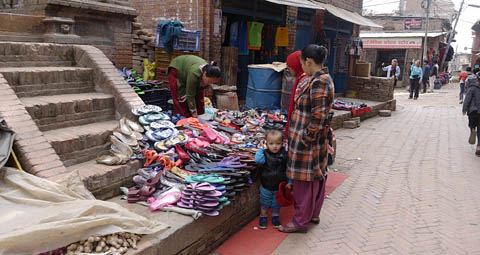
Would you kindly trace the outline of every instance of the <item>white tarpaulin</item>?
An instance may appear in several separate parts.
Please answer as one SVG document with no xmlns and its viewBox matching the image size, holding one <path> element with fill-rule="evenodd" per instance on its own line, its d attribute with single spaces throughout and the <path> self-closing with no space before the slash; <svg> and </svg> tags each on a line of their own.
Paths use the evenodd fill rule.
<svg viewBox="0 0 480 255">
<path fill-rule="evenodd" d="M 0 254 L 35 254 L 56 249 L 78 241 L 87 239 L 90 235 L 106 235 L 121 232 L 128 232 L 140 234 L 151 234 L 166 230 L 169 226 L 162 223 L 153 222 L 117 204 L 111 202 L 89 199 L 61 185 L 12 168 L 0 168 Z"/>
<path fill-rule="evenodd" d="M 322 10 L 325 9 L 315 3 L 310 2 L 312 1 L 306 0 L 267 0 L 265 1 L 277 4 L 291 6 L 303 8 L 316 9 L 320 9 Z"/>
<path fill-rule="evenodd" d="M 360 14 L 336 7 L 336 6 L 329 4 L 322 3 L 318 2 L 315 2 L 315 4 L 325 9 L 333 15 L 337 17 L 355 24 L 363 26 L 374 27 L 382 28 L 383 26 L 379 25 L 375 23 L 371 20 L 360 15 Z"/>
</svg>

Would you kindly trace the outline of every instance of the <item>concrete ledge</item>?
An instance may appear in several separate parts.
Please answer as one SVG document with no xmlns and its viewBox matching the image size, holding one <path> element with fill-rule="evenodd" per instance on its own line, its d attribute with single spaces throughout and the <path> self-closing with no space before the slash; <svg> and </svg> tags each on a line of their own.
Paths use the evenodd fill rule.
<svg viewBox="0 0 480 255">
<path fill-rule="evenodd" d="M 378 102 L 349 98 L 338 98 L 343 99 L 347 101 L 359 103 L 364 103 L 371 107 L 372 111 L 355 117 L 359 117 L 363 122 L 363 120 L 377 116 L 380 110 L 387 110 L 396 111 L 396 100 L 394 99 L 384 102 Z M 334 110 L 334 115 L 331 126 L 335 129 L 343 128 L 343 122 L 351 120 L 352 116 L 351 117 L 351 112 L 347 111 Z"/>
<path fill-rule="evenodd" d="M 138 245 L 138 250 L 130 250 L 126 255 L 139 254 L 208 254 L 234 234 L 240 230 L 252 220 L 260 214 L 259 180 L 238 196 L 237 195 L 230 205 L 226 206 L 220 211 L 220 215 L 215 217 L 202 216 L 200 219 L 194 221 L 192 217 L 170 212 L 151 212 L 148 207 L 134 204 L 129 204 L 125 201 L 117 197 L 110 200 L 119 204 L 134 212 L 144 216 L 154 221 L 164 223 L 172 227 L 168 230 L 159 234 L 148 235 L 141 240 Z"/>
</svg>

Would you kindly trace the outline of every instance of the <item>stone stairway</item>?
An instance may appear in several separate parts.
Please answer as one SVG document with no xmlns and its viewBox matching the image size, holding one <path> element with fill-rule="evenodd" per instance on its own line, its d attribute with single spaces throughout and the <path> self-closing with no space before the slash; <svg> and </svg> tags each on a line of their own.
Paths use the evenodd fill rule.
<svg viewBox="0 0 480 255">
<path fill-rule="evenodd" d="M 53 55 L 50 51 L 39 52 L 30 55 L 20 50 L 13 54 L 0 57 L 0 72 L 13 90 L 23 106 L 45 138 L 54 150 L 65 167 L 64 171 L 53 176 L 58 179 L 60 175 L 66 175 L 75 170 L 79 170 L 79 174 L 88 188 L 98 198 L 108 198 L 118 194 L 118 186 L 124 184 L 139 166 L 138 161 L 125 166 L 105 166 L 95 163 L 95 157 L 108 152 L 110 146 L 108 137 L 118 125 L 117 118 L 123 115 L 117 111 L 115 96 L 104 91 L 100 86 L 96 86 L 98 71 L 90 67 L 80 66 L 76 63 L 75 49 L 69 54 Z"/>
</svg>

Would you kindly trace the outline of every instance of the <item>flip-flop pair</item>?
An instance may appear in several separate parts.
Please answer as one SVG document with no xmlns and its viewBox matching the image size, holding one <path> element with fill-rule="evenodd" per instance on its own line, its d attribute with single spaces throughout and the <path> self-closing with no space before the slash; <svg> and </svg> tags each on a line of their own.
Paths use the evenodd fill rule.
<svg viewBox="0 0 480 255">
<path fill-rule="evenodd" d="M 181 193 L 179 189 L 173 188 L 162 195 L 153 201 L 150 205 L 150 209 L 153 211 L 158 210 L 166 206 L 169 206 L 174 204 L 178 202 L 181 198 Z"/>
<path fill-rule="evenodd" d="M 222 183 L 226 180 L 225 179 L 214 174 L 208 174 L 206 175 L 193 175 L 186 178 L 185 179 L 187 182 L 192 183 L 200 183 L 204 182 L 211 183 Z"/>
</svg>

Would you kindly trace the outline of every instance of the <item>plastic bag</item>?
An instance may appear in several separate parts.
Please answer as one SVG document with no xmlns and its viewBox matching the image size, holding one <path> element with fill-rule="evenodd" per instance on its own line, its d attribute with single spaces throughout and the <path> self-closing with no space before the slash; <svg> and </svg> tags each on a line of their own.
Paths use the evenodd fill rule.
<svg viewBox="0 0 480 255">
<path fill-rule="evenodd" d="M 144 68 L 143 77 L 143 81 L 147 81 L 152 80 L 155 78 L 155 69 L 156 63 L 154 62 L 150 63 L 148 59 L 144 59 Z"/>
<path fill-rule="evenodd" d="M 118 204 L 112 202 L 90 199 L 86 195 L 81 195 L 61 185 L 12 168 L 0 168 L 0 206 L 2 215 L 0 223 L 0 254 L 35 254 L 56 249 L 81 240 L 85 240 L 92 235 L 106 235 L 121 232 L 128 232 L 140 234 L 147 234 L 158 233 L 169 228 L 166 224 L 149 220 L 142 216 L 132 212 Z"/>
</svg>

